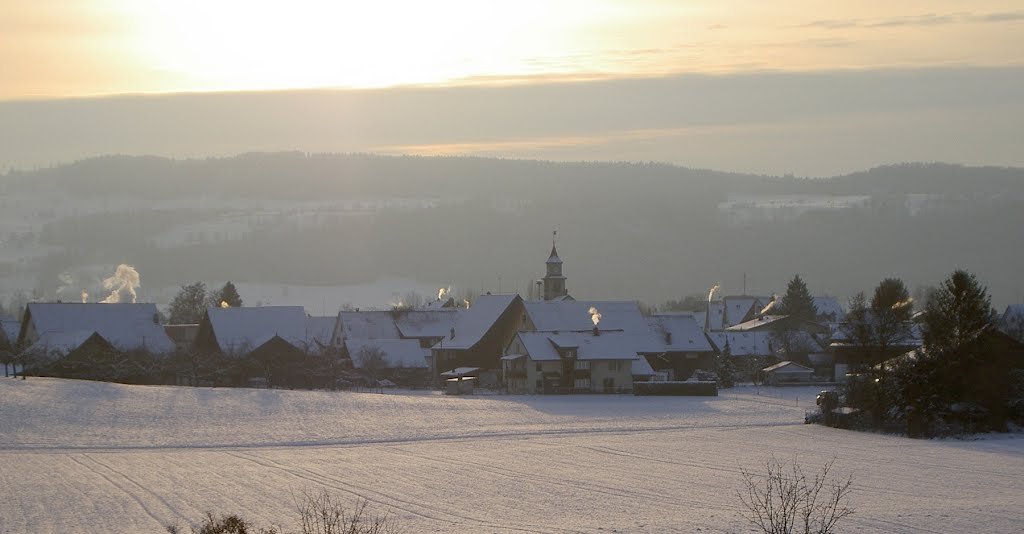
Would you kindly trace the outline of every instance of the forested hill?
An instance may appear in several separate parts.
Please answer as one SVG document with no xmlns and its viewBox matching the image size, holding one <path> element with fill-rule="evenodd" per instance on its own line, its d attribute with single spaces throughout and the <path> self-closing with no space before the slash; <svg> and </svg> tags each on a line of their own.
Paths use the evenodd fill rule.
<svg viewBox="0 0 1024 534">
<path fill-rule="evenodd" d="M 815 292 L 845 296 L 874 286 L 882 277 L 901 276 L 910 287 L 936 283 L 955 268 L 970 268 L 991 288 L 997 304 L 1020 301 L 1024 294 L 1020 279 L 1024 256 L 1024 169 L 936 164 L 899 164 L 831 178 L 776 177 L 718 172 L 651 163 L 573 163 L 453 157 L 395 157 L 303 153 L 250 153 L 228 158 L 174 160 L 156 157 L 107 156 L 34 171 L 11 171 L 0 178 L 5 235 L 0 250 L 0 280 L 23 284 L 27 276 L 44 295 L 53 291 L 60 273 L 99 264 L 134 263 L 149 284 L 177 285 L 201 279 L 320 285 L 363 283 L 388 274 L 429 282 L 493 290 L 500 276 L 506 289 L 524 290 L 542 271 L 551 230 L 557 228 L 570 292 L 591 298 L 635 298 L 657 302 L 722 283 L 727 292 L 740 292 L 745 273 L 752 293 L 778 291 L 794 273 L 801 273 Z"/>
</svg>

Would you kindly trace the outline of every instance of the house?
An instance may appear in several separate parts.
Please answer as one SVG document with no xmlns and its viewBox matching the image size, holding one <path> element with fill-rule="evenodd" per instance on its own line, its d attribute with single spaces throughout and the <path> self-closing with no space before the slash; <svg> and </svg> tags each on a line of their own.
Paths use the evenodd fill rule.
<svg viewBox="0 0 1024 534">
<path fill-rule="evenodd" d="M 830 338 L 829 349 L 833 356 L 834 368 L 834 381 L 845 382 L 849 374 L 859 372 L 892 358 L 915 350 L 923 346 L 923 335 L 922 324 L 909 321 L 898 326 L 894 325 L 887 326 L 890 332 L 886 337 L 884 348 L 881 342 L 874 339 L 877 334 L 869 334 L 865 336 L 857 336 L 858 325 L 850 322 L 841 322 L 833 326 Z M 869 312 L 864 323 L 870 327 L 874 323 L 874 318 Z"/>
<path fill-rule="evenodd" d="M 515 393 L 610 393 L 631 392 L 634 376 L 652 376 L 654 372 L 637 350 L 636 338 L 622 331 L 606 332 L 596 328 L 583 332 L 549 332 L 519 331 L 508 345 L 502 358 L 504 379 L 508 391 Z"/>
<path fill-rule="evenodd" d="M 480 386 L 496 386 L 500 379 L 502 354 L 504 349 L 517 331 L 521 330 L 525 317 L 523 300 L 518 294 L 486 295 L 479 296 L 469 309 L 459 314 L 449 332 L 431 348 L 431 372 L 436 385 L 440 387 L 441 373 L 460 367 L 478 367 L 482 370 L 478 377 Z"/>
<path fill-rule="evenodd" d="M 691 313 L 657 313 L 646 319 L 654 335 L 653 339 L 654 343 L 650 346 L 641 348 L 641 353 L 655 370 L 663 374 L 666 380 L 687 380 L 697 369 L 710 370 L 715 369 L 716 350 L 707 337 L 703 329 Z"/>
<path fill-rule="evenodd" d="M 1024 304 L 1010 304 L 1006 309 L 1000 318 L 998 324 L 998 329 L 1002 332 L 1024 343 Z"/>
<path fill-rule="evenodd" d="M 813 303 L 817 312 L 816 317 L 817 321 L 823 323 L 832 323 L 844 321 L 845 312 L 837 297 L 831 296 L 819 296 L 813 297 Z"/>
<path fill-rule="evenodd" d="M 298 386 L 310 386 L 320 379 L 310 374 L 311 364 L 310 356 L 323 354 L 324 339 L 329 339 L 327 332 L 334 332 L 334 326 L 325 329 L 322 321 L 309 321 L 302 306 L 269 306 L 263 307 L 209 308 L 200 324 L 195 346 L 198 351 L 206 354 L 227 357 L 239 363 L 232 367 L 233 373 L 224 380 L 235 385 Z"/>
<path fill-rule="evenodd" d="M 120 352 L 141 351 L 153 354 L 166 355 L 174 351 L 174 345 L 160 323 L 160 316 L 155 305 L 151 303 L 28 303 L 18 334 L 17 346 L 26 352 L 51 358 L 63 358 L 81 348 L 94 346 Z"/>
<path fill-rule="evenodd" d="M 761 369 L 766 384 L 774 386 L 811 381 L 814 374 L 814 370 L 810 368 L 788 360 Z"/>
</svg>

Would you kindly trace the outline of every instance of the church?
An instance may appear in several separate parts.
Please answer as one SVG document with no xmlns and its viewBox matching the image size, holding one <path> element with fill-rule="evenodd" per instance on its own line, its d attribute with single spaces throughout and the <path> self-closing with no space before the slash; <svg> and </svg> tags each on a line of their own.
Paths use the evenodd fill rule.
<svg viewBox="0 0 1024 534">
<path fill-rule="evenodd" d="M 557 252 L 553 233 L 552 246 L 550 255 L 546 262 L 546 275 L 537 283 L 542 289 L 539 296 L 545 301 L 575 300 L 568 293 L 566 285 L 566 278 L 563 273 L 562 269 L 563 263 Z"/>
</svg>

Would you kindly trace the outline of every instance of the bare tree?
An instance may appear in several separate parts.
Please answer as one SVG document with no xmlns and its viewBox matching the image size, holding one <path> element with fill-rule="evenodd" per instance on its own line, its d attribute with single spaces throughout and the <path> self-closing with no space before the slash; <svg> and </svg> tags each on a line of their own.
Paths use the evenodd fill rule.
<svg viewBox="0 0 1024 534">
<path fill-rule="evenodd" d="M 386 353 L 377 346 L 368 345 L 359 349 L 355 357 L 355 362 L 368 377 L 372 387 L 377 387 L 380 374 L 388 367 L 388 363 Z"/>
<path fill-rule="evenodd" d="M 836 459 L 828 461 L 812 479 L 805 475 L 801 467 L 794 462 L 791 468 L 787 468 L 773 457 L 765 462 L 766 472 L 762 474 L 740 469 L 746 487 L 737 493 L 745 510 L 742 516 L 766 534 L 826 534 L 834 532 L 836 523 L 855 512 L 848 505 L 852 484 L 852 476 L 842 479 L 830 475 Z"/>
</svg>

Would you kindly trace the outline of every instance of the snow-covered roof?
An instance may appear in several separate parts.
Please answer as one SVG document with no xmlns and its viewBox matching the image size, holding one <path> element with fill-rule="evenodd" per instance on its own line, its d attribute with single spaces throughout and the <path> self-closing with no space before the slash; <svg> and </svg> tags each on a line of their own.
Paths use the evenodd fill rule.
<svg viewBox="0 0 1024 534">
<path fill-rule="evenodd" d="M 732 332 L 738 332 L 755 330 L 760 329 L 789 317 L 786 315 L 766 315 L 741 323 L 727 327 L 726 330 Z"/>
<path fill-rule="evenodd" d="M 5 340 L 7 344 L 14 345 L 17 341 L 20 328 L 20 323 L 16 318 L 5 315 L 0 315 L 0 334 L 1 340 Z"/>
<path fill-rule="evenodd" d="M 641 357 L 631 362 L 632 369 L 631 374 L 635 376 L 653 376 L 657 374 L 646 358 Z"/>
<path fill-rule="evenodd" d="M 479 373 L 481 369 L 478 367 L 461 367 L 440 373 L 441 378 L 459 378 L 467 375 Z"/>
<path fill-rule="evenodd" d="M 638 346 L 636 337 L 624 332 L 606 332 L 596 336 L 592 333 L 580 332 L 557 333 L 547 332 L 519 332 L 518 334 L 526 352 L 532 361 L 560 361 L 559 349 L 574 349 L 578 360 L 638 360 L 641 346 Z"/>
<path fill-rule="evenodd" d="M 999 330 L 1012 337 L 1019 339 L 1024 340 L 1024 304 L 1010 304 L 1004 312 L 999 321 Z"/>
<path fill-rule="evenodd" d="M 332 316 L 326 317 L 306 317 L 306 338 L 314 342 L 321 347 L 326 347 L 331 344 L 337 321 L 337 317 Z"/>
<path fill-rule="evenodd" d="M 783 361 L 762 369 L 763 372 L 790 373 L 804 373 L 809 374 L 813 373 L 813 369 L 812 369 L 791 361 Z"/>
<path fill-rule="evenodd" d="M 714 350 L 704 334 L 703 325 L 698 323 L 693 314 L 677 313 L 655 314 L 647 318 L 656 339 L 662 341 L 664 346 L 659 351 L 672 352 L 710 352 Z"/>
<path fill-rule="evenodd" d="M 707 309 L 704 314 L 704 318 L 708 327 L 708 330 L 713 331 L 723 330 L 725 326 L 725 318 L 724 305 L 722 301 L 713 301 L 708 304 Z"/>
<path fill-rule="evenodd" d="M 769 299 L 765 299 L 761 297 L 741 295 L 743 296 L 727 296 L 723 298 L 724 314 L 724 326 L 726 327 L 738 324 L 744 321 L 756 303 L 763 301 L 767 303 Z"/>
<path fill-rule="evenodd" d="M 762 356 L 774 354 L 774 346 L 771 332 L 753 331 L 754 332 L 709 332 L 708 336 L 718 350 L 724 352 L 727 343 L 732 356 Z"/>
<path fill-rule="evenodd" d="M 395 322 L 396 313 L 389 311 L 340 311 L 338 316 L 336 337 L 339 341 L 345 339 L 399 339 L 401 336 Z"/>
<path fill-rule="evenodd" d="M 917 323 L 908 322 L 906 325 L 906 336 L 901 340 L 891 340 L 890 344 L 906 347 L 920 347 L 923 343 L 923 329 L 921 325 Z M 842 347 L 850 345 L 852 342 L 849 330 L 849 323 L 840 323 L 832 327 L 831 344 L 832 347 Z M 868 318 L 870 321 L 871 317 L 869 314 Z"/>
<path fill-rule="evenodd" d="M 113 304 L 91 303 L 29 303 L 26 313 L 26 320 L 31 322 L 38 339 L 35 345 L 49 347 L 50 352 L 57 347 L 66 347 L 74 341 L 79 340 L 83 342 L 94 332 L 98 333 L 113 346 L 120 350 L 135 350 L 142 349 L 159 354 L 173 352 L 174 346 L 159 323 L 159 313 L 154 303 L 121 303 Z M 19 344 L 29 341 L 19 337 Z M 21 335 L 26 335 L 29 329 L 25 329 Z"/>
<path fill-rule="evenodd" d="M 631 301 L 531 301 L 525 303 L 527 315 L 535 330 L 568 332 L 575 331 L 591 331 L 594 325 L 590 311 L 594 307 L 601 316 L 598 326 L 602 331 L 624 331 L 634 333 L 643 333 L 651 331 L 649 325 L 635 302 Z"/>
<path fill-rule="evenodd" d="M 472 304 L 470 308 L 459 314 L 454 326 L 454 337 L 451 336 L 451 328 L 445 337 L 439 343 L 436 347 L 447 349 L 469 349 L 476 345 L 496 323 L 509 307 L 520 298 L 517 294 L 489 295 L 480 295 Z"/>
<path fill-rule="evenodd" d="M 49 332 L 42 336 L 32 345 L 27 350 L 31 353 L 66 355 L 78 348 L 93 335 L 98 335 L 96 331 L 92 330 L 79 330 L 75 331 Z"/>
<path fill-rule="evenodd" d="M 417 310 L 401 312 L 395 320 L 395 324 L 402 338 L 428 338 L 449 336 L 451 328 L 455 325 L 461 315 L 468 311 L 464 308 L 437 308 L 429 310 Z"/>
<path fill-rule="evenodd" d="M 304 350 L 315 346 L 312 336 L 307 334 L 306 323 L 307 317 L 302 306 L 268 306 L 262 307 L 208 308 L 207 314 L 219 347 L 225 353 L 242 352 L 258 348 L 276 336 L 298 348 Z"/>
<path fill-rule="evenodd" d="M 845 313 L 842 306 L 837 298 L 832 296 L 823 296 L 819 297 L 813 297 L 813 302 L 817 312 L 817 319 L 823 321 L 832 322 L 837 321 L 841 321 L 845 318 Z"/>
<path fill-rule="evenodd" d="M 421 347 L 416 339 L 388 339 L 362 340 L 351 339 L 344 341 L 354 367 L 359 368 L 363 367 L 358 356 L 363 348 L 374 347 L 379 348 L 385 355 L 389 368 L 403 367 L 412 368 L 427 368 L 430 351 Z"/>
</svg>

